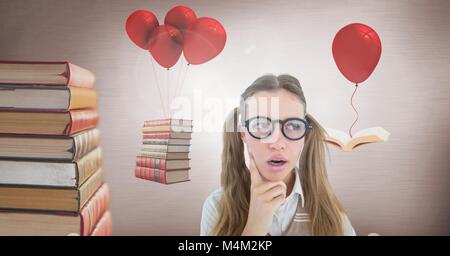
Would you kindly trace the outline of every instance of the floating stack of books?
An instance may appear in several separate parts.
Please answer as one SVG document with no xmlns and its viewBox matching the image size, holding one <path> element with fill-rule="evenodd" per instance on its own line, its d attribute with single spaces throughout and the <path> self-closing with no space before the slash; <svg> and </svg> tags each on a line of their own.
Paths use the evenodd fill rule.
<svg viewBox="0 0 450 256">
<path fill-rule="evenodd" d="M 153 181 L 165 184 L 177 183 L 178 182 L 189 181 L 189 157 L 190 143 L 192 132 L 192 120 L 172 119 L 157 120 L 145 121 L 143 128 L 143 143 L 140 154 L 136 159 L 135 176 L 139 178 Z"/>
<path fill-rule="evenodd" d="M 112 235 L 112 224 L 109 209 L 109 185 L 102 183 L 102 153 L 99 145 L 98 114 L 96 110 L 95 75 L 87 70 L 67 62 L 10 62 L 0 61 L 0 235 Z"/>
</svg>

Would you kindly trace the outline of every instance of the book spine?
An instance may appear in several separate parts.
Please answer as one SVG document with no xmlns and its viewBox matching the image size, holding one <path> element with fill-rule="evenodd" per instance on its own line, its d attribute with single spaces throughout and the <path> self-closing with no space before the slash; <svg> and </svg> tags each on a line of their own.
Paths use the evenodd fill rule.
<svg viewBox="0 0 450 256">
<path fill-rule="evenodd" d="M 170 151 L 169 150 L 168 145 L 162 145 L 150 144 L 146 144 L 140 149 L 143 151 L 157 152 L 161 152 L 165 153 Z"/>
<path fill-rule="evenodd" d="M 98 129 L 92 129 L 88 131 L 80 134 L 73 137 L 75 147 L 74 152 L 74 159 L 75 161 L 79 159 L 85 155 L 99 145 L 100 141 L 100 133 Z"/>
<path fill-rule="evenodd" d="M 102 169 L 100 168 L 79 188 L 78 203 L 78 207 L 77 211 L 78 213 L 81 209 L 92 196 L 94 192 L 98 190 L 102 183 Z"/>
<path fill-rule="evenodd" d="M 162 145 L 171 144 L 171 143 L 170 139 L 144 139 L 143 142 L 143 144 Z"/>
<path fill-rule="evenodd" d="M 81 211 L 80 215 L 81 217 L 81 234 L 84 236 L 91 234 L 97 224 L 100 220 L 104 213 L 109 209 L 110 197 L 110 192 L 109 187 L 106 183 L 101 186 L 90 200 L 86 204 Z"/>
<path fill-rule="evenodd" d="M 69 87 L 69 98 L 70 96 L 69 104 L 67 109 L 69 110 L 82 109 L 92 108 L 93 109 L 97 107 L 97 95 L 95 90 L 86 88 Z"/>
<path fill-rule="evenodd" d="M 93 88 L 95 83 L 95 75 L 91 72 L 86 69 L 80 67 L 76 65 L 71 63 L 67 63 L 66 74 L 65 74 L 67 79 L 68 79 L 67 85 L 70 86 L 88 88 Z"/>
<path fill-rule="evenodd" d="M 166 175 L 166 171 L 152 168 L 149 168 L 137 166 L 135 168 L 135 176 L 138 178 L 144 179 L 157 182 L 160 183 L 167 184 Z"/>
<path fill-rule="evenodd" d="M 155 158 L 162 159 L 166 159 L 168 155 L 167 154 L 166 152 L 157 152 L 145 151 L 141 151 L 141 156 Z"/>
<path fill-rule="evenodd" d="M 111 236 L 112 234 L 112 219 L 111 215 L 109 211 L 106 211 L 98 223 L 93 231 L 92 230 L 91 236 Z"/>
<path fill-rule="evenodd" d="M 170 136 L 170 132 L 145 132 L 143 135 L 143 139 L 150 139 L 154 138 L 163 139 L 168 139 L 172 136 Z"/>
<path fill-rule="evenodd" d="M 165 159 L 157 159 L 148 157 L 138 156 L 136 159 L 136 165 L 141 167 L 154 168 L 163 170 L 167 170 L 166 161 Z"/>
<path fill-rule="evenodd" d="M 93 150 L 87 154 L 78 161 L 76 162 L 77 170 L 78 183 L 75 185 L 79 186 L 83 184 L 95 171 L 101 167 L 102 161 L 102 152 L 100 147 L 97 147 L 97 148 Z"/>
<path fill-rule="evenodd" d="M 157 126 L 165 125 L 169 125 L 171 122 L 171 120 L 169 119 L 165 119 L 161 120 L 152 120 L 144 121 L 144 127 Z"/>
<path fill-rule="evenodd" d="M 78 132 L 92 128 L 93 128 L 97 127 L 99 118 L 99 116 L 96 110 L 72 110 L 68 113 L 70 113 L 71 122 L 67 125 L 63 132 L 65 136 L 66 135 L 72 135 Z"/>
<path fill-rule="evenodd" d="M 143 127 L 142 130 L 143 133 L 154 132 L 175 132 L 188 133 L 192 133 L 193 126 L 184 126 L 164 125 L 158 125 L 160 126 L 155 126 Z"/>
<path fill-rule="evenodd" d="M 165 125 L 182 126 L 192 126 L 192 120 L 182 119 L 164 119 L 160 120 L 150 120 L 144 121 L 144 127 L 157 126 Z"/>
</svg>

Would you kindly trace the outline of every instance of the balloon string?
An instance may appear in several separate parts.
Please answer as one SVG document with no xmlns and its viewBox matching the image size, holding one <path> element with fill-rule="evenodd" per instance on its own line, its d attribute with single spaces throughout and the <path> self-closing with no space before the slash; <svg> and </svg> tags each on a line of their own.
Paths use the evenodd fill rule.
<svg viewBox="0 0 450 256">
<path fill-rule="evenodd" d="M 158 80 L 156 71 L 154 63 L 153 58 L 151 58 L 152 67 L 155 78 L 156 84 L 158 91 L 159 95 L 162 108 L 163 114 L 165 117 L 166 115 L 165 104 L 164 104 L 162 95 Z"/>
<path fill-rule="evenodd" d="M 171 69 L 167 68 L 167 70 L 166 75 L 167 73 L 166 79 L 167 85 L 166 83 L 167 91 L 167 103 L 168 113 L 168 117 L 169 119 L 171 115 L 170 100 L 170 81 L 169 70 Z"/>
<path fill-rule="evenodd" d="M 351 97 L 351 105 L 353 109 L 356 113 L 356 118 L 352 125 L 351 126 L 349 130 L 349 134 L 352 139 L 352 129 L 354 125 L 355 125 L 358 120 L 359 116 L 358 112 L 354 106 L 353 103 L 353 98 L 355 94 L 358 87 L 358 84 L 356 84 L 355 87 L 355 89 Z"/>
<path fill-rule="evenodd" d="M 178 91 L 178 95 L 181 94 L 183 86 L 184 86 L 185 81 L 188 71 L 188 67 L 189 69 L 190 64 L 188 63 L 185 70 L 186 70 L 183 77 L 182 81 L 180 85 L 180 87 Z"/>
<path fill-rule="evenodd" d="M 180 62 L 178 73 L 177 80 L 175 87 L 175 98 L 177 97 L 179 85 L 180 84 L 180 80 L 182 72 L 184 69 L 184 65 L 180 64 L 182 63 Z"/>
<path fill-rule="evenodd" d="M 181 78 L 185 77 L 187 70 L 188 65 L 184 66 L 183 64 L 182 68 L 182 72 L 183 71 L 180 77 L 180 83 L 178 83 L 176 91 L 176 97 L 178 97 L 180 93 L 181 89 L 180 91 L 182 84 L 183 81 L 184 83 L 184 79 Z"/>
</svg>

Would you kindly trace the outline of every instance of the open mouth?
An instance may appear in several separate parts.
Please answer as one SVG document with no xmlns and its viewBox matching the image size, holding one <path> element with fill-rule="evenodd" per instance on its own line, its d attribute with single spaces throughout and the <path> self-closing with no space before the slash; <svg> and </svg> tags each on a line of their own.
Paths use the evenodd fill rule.
<svg viewBox="0 0 450 256">
<path fill-rule="evenodd" d="M 280 166 L 284 165 L 287 161 L 281 160 L 272 160 L 268 161 L 269 165 L 276 166 Z"/>
</svg>

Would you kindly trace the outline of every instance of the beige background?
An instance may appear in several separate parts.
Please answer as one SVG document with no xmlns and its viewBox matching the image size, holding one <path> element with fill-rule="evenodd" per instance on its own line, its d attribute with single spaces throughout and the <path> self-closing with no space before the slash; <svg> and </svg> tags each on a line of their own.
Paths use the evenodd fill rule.
<svg viewBox="0 0 450 256">
<path fill-rule="evenodd" d="M 201 92 L 203 103 L 207 98 L 235 98 L 257 77 L 265 73 L 289 73 L 298 77 L 304 86 L 309 110 L 323 125 L 347 130 L 355 117 L 348 101 L 354 87 L 338 72 L 331 55 L 331 42 L 337 30 L 348 23 L 360 22 L 370 25 L 379 33 L 383 46 L 383 53 L 378 67 L 369 79 L 361 85 L 354 101 L 360 112 L 360 119 L 355 130 L 375 126 L 382 126 L 392 133 L 389 143 L 364 146 L 351 153 L 342 153 L 332 147 L 329 174 L 333 187 L 344 205 L 358 234 L 363 235 L 374 232 L 384 235 L 450 235 L 450 167 L 449 67 L 450 63 L 450 1 L 281 1 L 277 4 L 272 1 L 84 1 L 36 1 L 0 0 L 0 60 L 67 60 L 96 72 L 99 98 L 105 178 L 112 188 L 112 211 L 115 235 L 198 235 L 203 200 L 219 185 L 221 138 L 220 132 L 198 132 L 193 135 L 191 158 L 191 182 L 167 186 L 134 178 L 134 160 L 141 142 L 140 128 L 144 120 L 163 117 L 149 55 L 132 44 L 125 32 L 125 19 L 135 9 L 147 9 L 153 11 L 162 23 L 165 14 L 171 7 L 181 3 L 192 7 L 199 16 L 211 16 L 221 21 L 228 33 L 227 45 L 221 55 L 205 65 L 190 67 L 182 93 L 192 99 L 195 91 Z M 158 68 L 156 73 L 161 85 L 166 77 L 164 71 Z M 172 81 L 182 65 L 172 71 Z M 198 126 L 202 119 L 194 116 Z M 207 113 L 208 107 L 203 105 L 203 112 Z"/>
</svg>

